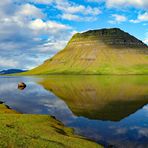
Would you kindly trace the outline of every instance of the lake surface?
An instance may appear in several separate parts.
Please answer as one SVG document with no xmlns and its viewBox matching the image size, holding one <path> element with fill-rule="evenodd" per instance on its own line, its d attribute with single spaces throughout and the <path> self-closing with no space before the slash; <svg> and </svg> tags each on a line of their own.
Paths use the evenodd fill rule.
<svg viewBox="0 0 148 148">
<path fill-rule="evenodd" d="M 75 129 L 75 132 L 88 138 L 93 140 L 106 146 L 113 145 L 114 147 L 127 148 L 144 148 L 148 147 L 148 80 L 148 76 L 57 76 L 23 77 L 14 77 L 0 76 L 0 101 L 4 101 L 7 105 L 16 110 L 23 113 L 36 114 L 48 114 L 54 116 L 61 121 L 66 125 Z M 25 82 L 28 86 L 23 90 L 17 89 L 17 84 L 21 81 Z"/>
</svg>

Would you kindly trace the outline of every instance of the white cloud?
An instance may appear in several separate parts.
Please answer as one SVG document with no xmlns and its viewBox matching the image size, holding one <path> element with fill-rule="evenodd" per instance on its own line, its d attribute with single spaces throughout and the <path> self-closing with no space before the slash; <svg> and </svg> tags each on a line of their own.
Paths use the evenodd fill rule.
<svg viewBox="0 0 148 148">
<path fill-rule="evenodd" d="M 4 69 L 7 67 L 13 68 L 17 67 L 18 68 L 22 68 L 26 69 L 28 67 L 28 63 L 29 63 L 29 67 L 33 67 L 40 64 L 51 55 L 55 54 L 57 51 L 61 49 L 62 41 L 66 41 L 63 44 L 63 46 L 67 40 L 68 41 L 71 34 L 72 29 L 68 26 L 54 21 L 48 20 L 45 19 L 46 16 L 39 8 L 32 4 L 20 3 L 18 4 L 11 0 L 7 0 L 4 2 L 0 3 L 0 35 L 0 69 Z M 59 46 L 55 46 L 58 45 L 59 40 Z"/>
<path fill-rule="evenodd" d="M 68 13 L 75 13 L 84 12 L 85 8 L 84 6 L 80 5 L 72 5 L 68 3 L 63 3 L 65 4 L 61 3 L 57 3 L 59 4 L 56 6 L 58 9 Z M 66 6 L 65 7 L 65 5 L 66 5 Z"/>
<path fill-rule="evenodd" d="M 26 2 L 29 2 L 43 4 L 48 4 L 46 5 L 51 4 L 48 6 L 51 6 L 55 8 L 56 9 L 60 10 L 62 14 L 58 15 L 63 19 L 67 20 L 80 21 L 93 21 L 97 20 L 97 19 L 96 15 L 97 17 L 101 12 L 101 10 L 97 7 L 86 6 L 81 4 L 78 4 L 78 3 L 66 0 L 46 0 L 48 1 L 44 0 L 26 0 Z"/>
<path fill-rule="evenodd" d="M 61 15 L 61 18 L 64 19 L 69 20 L 80 21 L 81 19 L 78 15 L 65 13 Z"/>
<path fill-rule="evenodd" d="M 127 19 L 124 15 L 114 14 L 112 15 L 113 19 L 114 20 L 109 21 L 109 23 L 114 23 L 112 24 L 116 23 L 119 23 L 127 21 Z"/>
<path fill-rule="evenodd" d="M 73 14 L 76 13 L 81 13 L 87 15 L 97 15 L 101 13 L 101 10 L 99 8 L 95 7 L 86 6 L 74 3 L 69 3 L 71 2 L 58 0 L 56 2 L 56 8 L 67 13 Z"/>
<path fill-rule="evenodd" d="M 102 12 L 101 11 L 99 8 L 93 8 L 89 6 L 84 9 L 86 9 L 83 13 L 85 14 L 98 15 Z"/>
<path fill-rule="evenodd" d="M 124 7 L 125 8 L 126 7 L 130 7 L 141 8 L 148 9 L 148 0 L 85 0 L 88 2 L 99 2 L 97 3 L 103 2 L 107 4 L 105 5 L 109 8 L 118 8 L 122 9 Z"/>
<path fill-rule="evenodd" d="M 28 0 L 31 2 L 41 4 L 50 4 L 54 1 L 52 0 Z"/>
<path fill-rule="evenodd" d="M 20 64 L 18 62 L 12 59 L 8 59 L 6 58 L 0 57 L 0 67 L 6 67 L 4 66 L 9 67 L 16 67 Z"/>
<path fill-rule="evenodd" d="M 86 16 L 82 16 L 82 17 L 78 15 L 74 14 L 69 14 L 65 13 L 60 16 L 62 19 L 63 19 L 71 21 L 81 21 L 85 22 L 90 21 L 96 21 L 97 19 L 97 17 Z"/>
<path fill-rule="evenodd" d="M 30 28 L 34 30 L 43 32 L 46 31 L 50 31 L 50 33 L 58 33 L 56 32 L 61 31 L 65 30 L 70 29 L 70 27 L 53 21 L 48 21 L 44 22 L 44 21 L 40 19 L 36 19 L 36 20 L 31 21 L 29 25 Z"/>
<path fill-rule="evenodd" d="M 11 1 L 11 0 L 4 0 L 6 1 L 2 1 L 1 0 L 0 7 L 4 7 L 12 2 Z"/>
<path fill-rule="evenodd" d="M 85 0 L 88 2 L 102 2 L 104 0 Z"/>
<path fill-rule="evenodd" d="M 148 21 L 148 12 L 143 13 L 145 14 L 141 14 L 138 16 L 138 20 L 141 21 Z"/>
<path fill-rule="evenodd" d="M 144 22 L 148 21 L 148 12 L 144 12 L 146 13 L 140 14 L 138 15 L 137 19 L 133 20 L 130 20 L 130 22 L 135 23 Z"/>
<path fill-rule="evenodd" d="M 50 4 L 54 5 L 55 8 L 62 11 L 66 13 L 74 14 L 77 13 L 81 13 L 87 15 L 97 15 L 101 13 L 101 10 L 97 7 L 86 6 L 79 4 L 76 3 L 71 1 L 65 0 L 28 0 L 26 1 L 35 3 L 44 4 Z"/>
<path fill-rule="evenodd" d="M 58 41 L 54 41 L 54 42 L 49 40 L 48 42 L 41 46 L 39 46 L 35 49 L 41 51 L 41 52 L 45 52 L 50 51 L 50 53 L 53 49 L 54 51 L 53 52 L 57 51 L 55 52 L 58 52 L 59 49 L 63 49 L 67 43 L 68 42 L 64 40 Z"/>
<path fill-rule="evenodd" d="M 140 8 L 144 8 L 148 9 L 148 0 L 106 0 L 106 3 L 107 7 L 114 7 L 119 8 L 126 7 L 130 6 Z"/>
<path fill-rule="evenodd" d="M 37 19 L 32 21 L 31 20 L 29 27 L 34 30 L 41 30 L 46 28 L 46 23 L 44 23 L 41 19 Z"/>
<path fill-rule="evenodd" d="M 93 21 L 97 20 L 97 16 L 101 13 L 101 10 L 97 7 L 86 6 L 72 2 L 60 0 L 57 0 L 55 1 L 56 5 L 55 3 L 55 8 L 61 11 L 63 13 L 60 16 L 62 19 L 75 21 Z"/>
<path fill-rule="evenodd" d="M 43 53 L 45 52 L 49 52 L 50 50 L 51 55 L 52 55 L 59 51 L 59 49 L 63 49 L 64 48 L 71 37 L 73 35 L 78 32 L 76 31 L 72 31 L 71 33 L 66 35 L 66 38 L 65 40 L 63 36 L 64 35 L 65 37 L 65 34 L 63 34 L 62 33 L 59 41 L 59 38 L 52 40 L 49 38 L 44 44 L 40 45 L 35 48 L 33 48 L 33 50 L 43 52 Z"/>
<path fill-rule="evenodd" d="M 42 18 L 44 15 L 41 10 L 33 5 L 29 4 L 23 4 L 25 5 L 21 5 L 16 13 L 18 13 L 15 15 L 20 15 L 25 17 L 38 18 Z"/>
</svg>

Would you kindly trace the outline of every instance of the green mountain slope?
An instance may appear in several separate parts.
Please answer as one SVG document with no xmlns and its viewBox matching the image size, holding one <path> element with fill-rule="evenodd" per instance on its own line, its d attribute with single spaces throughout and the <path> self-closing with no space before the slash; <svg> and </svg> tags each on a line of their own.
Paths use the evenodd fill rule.
<svg viewBox="0 0 148 148">
<path fill-rule="evenodd" d="M 148 74 L 148 46 L 141 41 L 137 39 L 129 34 L 117 28 L 113 28 L 111 29 L 92 30 L 82 33 L 78 33 L 74 35 L 65 48 L 50 59 L 45 61 L 42 65 L 32 70 L 23 74 Z"/>
</svg>

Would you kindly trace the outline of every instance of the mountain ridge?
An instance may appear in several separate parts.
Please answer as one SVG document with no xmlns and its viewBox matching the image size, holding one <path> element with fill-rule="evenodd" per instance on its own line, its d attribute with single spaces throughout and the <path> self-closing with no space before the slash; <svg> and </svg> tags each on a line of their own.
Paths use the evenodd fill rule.
<svg viewBox="0 0 148 148">
<path fill-rule="evenodd" d="M 102 40 L 105 44 L 110 45 L 114 46 L 113 47 L 117 46 L 118 47 L 122 47 L 122 45 L 127 46 L 131 48 L 136 47 L 134 46 L 139 47 L 148 48 L 148 46 L 140 40 L 129 34 L 130 33 L 125 32 L 118 28 L 114 28 L 108 29 L 104 28 L 104 29 L 95 30 L 91 30 L 84 32 L 80 33 L 76 33 L 71 39 L 68 43 L 69 45 L 72 42 L 74 42 L 78 40 L 79 39 L 83 40 L 82 39 L 82 37 L 84 41 L 95 40 L 95 39 L 98 40 L 98 38 Z"/>
<path fill-rule="evenodd" d="M 1 75 L 6 74 L 10 74 L 19 73 L 26 72 L 28 70 L 15 69 L 6 69 L 8 70 L 4 70 L 0 71 L 0 73 Z"/>
<path fill-rule="evenodd" d="M 147 59 L 148 51 L 148 46 L 138 39 L 130 34 L 125 32 L 118 28 L 111 28 L 109 29 L 91 30 L 81 33 L 77 33 L 73 36 L 64 49 L 59 52 L 54 56 L 46 61 L 38 67 L 26 73 L 27 74 L 148 74 L 148 57 Z"/>
</svg>

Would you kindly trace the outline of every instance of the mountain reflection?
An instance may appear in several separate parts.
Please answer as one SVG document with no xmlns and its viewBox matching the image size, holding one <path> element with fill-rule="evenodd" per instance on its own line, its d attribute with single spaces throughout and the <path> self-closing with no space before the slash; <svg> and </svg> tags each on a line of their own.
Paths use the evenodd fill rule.
<svg viewBox="0 0 148 148">
<path fill-rule="evenodd" d="M 117 76 L 50 76 L 43 78 L 39 83 L 47 90 L 51 91 L 65 102 L 73 113 L 77 116 L 82 116 L 90 119 L 105 120 L 115 121 L 119 121 L 124 118 L 135 112 L 142 107 L 148 103 L 148 87 L 146 87 L 146 82 L 148 81 L 148 77 L 144 76 Z"/>
</svg>

